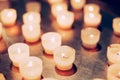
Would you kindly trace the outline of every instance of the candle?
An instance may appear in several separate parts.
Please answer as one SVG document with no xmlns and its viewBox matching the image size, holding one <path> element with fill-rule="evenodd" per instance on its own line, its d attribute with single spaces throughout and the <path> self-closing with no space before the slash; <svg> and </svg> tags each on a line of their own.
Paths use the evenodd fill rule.
<svg viewBox="0 0 120 80">
<path fill-rule="evenodd" d="M 41 75 L 43 70 L 42 65 L 42 60 L 40 58 L 32 56 L 29 57 L 25 59 L 24 60 L 24 61 L 20 63 L 19 68 L 20 66 L 20 72 L 22 76 L 24 79 L 25 80 L 40 80 L 41 79 Z"/>
<path fill-rule="evenodd" d="M 62 3 L 53 4 L 51 7 L 51 12 L 54 17 L 57 17 L 58 16 L 60 12 L 67 11 L 68 7 L 68 5 L 67 4 L 62 2 Z"/>
<path fill-rule="evenodd" d="M 102 17 L 100 13 L 86 13 L 84 16 L 84 22 L 85 26 L 90 27 L 95 27 L 96 28 L 100 25 Z"/>
<path fill-rule="evenodd" d="M 85 14 L 91 12 L 95 13 L 99 13 L 100 11 L 100 6 L 98 4 L 90 3 L 88 5 L 87 3 L 84 7 L 84 12 Z"/>
<path fill-rule="evenodd" d="M 38 24 L 23 24 L 22 27 L 22 31 L 24 38 L 27 42 L 32 42 L 30 43 L 34 42 L 37 42 L 40 38 L 41 32 L 40 25 Z"/>
<path fill-rule="evenodd" d="M 117 63 L 120 63 L 120 44 L 111 44 L 111 45 L 107 47 L 107 56 L 109 65 Z"/>
<path fill-rule="evenodd" d="M 85 48 L 92 49 L 96 48 L 98 43 L 100 39 L 100 31 L 98 29 L 94 28 L 83 28 L 81 31 L 81 37 L 82 43 Z"/>
<path fill-rule="evenodd" d="M 58 79 L 52 78 L 44 78 L 41 80 L 56 80 Z"/>
<path fill-rule="evenodd" d="M 12 8 L 8 8 L 10 9 L 4 9 L 2 10 L 0 15 L 1 19 L 1 23 L 2 22 L 4 26 L 12 26 L 16 23 L 17 15 L 16 10 Z"/>
<path fill-rule="evenodd" d="M 2 23 L 0 23 L 0 40 L 2 37 Z"/>
<path fill-rule="evenodd" d="M 8 47 L 8 51 L 9 57 L 12 62 L 14 66 L 18 67 L 18 66 L 20 62 L 24 62 L 25 59 L 27 59 L 25 58 L 29 56 L 29 46 L 27 44 L 23 43 L 16 43 L 12 44 L 12 45 Z"/>
<path fill-rule="evenodd" d="M 60 28 L 63 29 L 71 29 L 72 27 L 72 25 L 74 21 L 74 13 L 70 11 L 63 11 L 65 12 L 61 12 L 57 17 L 57 22 Z"/>
<path fill-rule="evenodd" d="M 3 74 L 4 73 L 0 73 L 0 80 L 6 80 Z"/>
<path fill-rule="evenodd" d="M 60 3 L 64 1 L 65 0 L 47 0 L 47 2 L 51 5 L 58 3 Z"/>
<path fill-rule="evenodd" d="M 117 17 L 113 19 L 113 23 L 112 24 L 113 30 L 116 35 L 120 36 L 120 27 L 119 29 L 120 25 L 120 17 Z"/>
<path fill-rule="evenodd" d="M 107 73 L 107 80 L 120 80 L 120 64 L 114 64 L 112 66 L 111 64 L 108 68 Z"/>
<path fill-rule="evenodd" d="M 40 13 L 36 12 L 27 12 L 23 14 L 23 23 L 26 24 L 30 23 L 33 24 L 40 24 L 41 20 L 41 18 Z"/>
<path fill-rule="evenodd" d="M 75 49 L 69 46 L 65 45 L 64 45 L 62 46 L 61 46 L 55 49 L 54 52 L 54 61 L 56 66 L 59 70 L 63 70 L 64 71 L 72 69 L 74 60 L 75 60 Z"/>
<path fill-rule="evenodd" d="M 34 12 L 40 12 L 41 10 L 41 4 L 39 2 L 35 1 L 30 1 L 26 3 L 25 7 L 27 12 L 33 11 Z"/>
<path fill-rule="evenodd" d="M 86 2 L 86 0 L 70 0 L 70 3 L 73 9 L 76 10 L 81 10 L 82 9 Z"/>
<path fill-rule="evenodd" d="M 43 42 L 41 42 L 43 47 L 45 51 L 45 53 L 49 54 L 50 55 L 54 54 L 53 53 L 53 49 L 54 50 L 61 45 L 62 41 L 62 38 L 60 34 L 56 32 L 48 32 L 46 33 L 41 36 L 41 41 Z"/>
</svg>

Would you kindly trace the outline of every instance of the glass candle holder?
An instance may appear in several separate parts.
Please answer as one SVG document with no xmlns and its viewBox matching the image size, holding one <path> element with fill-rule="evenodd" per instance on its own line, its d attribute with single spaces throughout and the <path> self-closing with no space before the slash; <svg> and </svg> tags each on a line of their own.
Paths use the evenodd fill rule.
<svg viewBox="0 0 120 80">
<path fill-rule="evenodd" d="M 41 4 L 37 1 L 30 1 L 26 3 L 25 7 L 27 12 L 32 12 L 30 11 L 36 12 L 40 12 L 41 10 Z"/>
<path fill-rule="evenodd" d="M 20 72 L 22 76 L 24 79 L 25 80 L 41 80 L 41 75 L 43 70 L 42 65 L 42 60 L 40 58 L 32 56 L 29 57 L 25 59 L 24 60 L 24 61 L 20 63 L 19 68 L 20 68 Z"/>
<path fill-rule="evenodd" d="M 21 62 L 25 62 L 23 61 L 27 58 L 25 57 L 29 57 L 29 46 L 27 44 L 23 43 L 16 43 L 12 44 L 12 45 L 8 47 L 8 51 L 9 57 L 11 60 L 14 66 L 19 67 L 19 63 Z"/>
<path fill-rule="evenodd" d="M 72 69 L 74 60 L 75 60 L 75 49 L 69 46 L 65 45 L 61 46 L 55 49 L 54 52 L 54 60 L 56 67 L 60 70 L 64 71 Z"/>
<path fill-rule="evenodd" d="M 89 27 L 93 27 L 96 28 L 100 25 L 102 18 L 101 14 L 99 13 L 86 13 L 84 16 L 84 22 L 85 26 Z"/>
<path fill-rule="evenodd" d="M 68 7 L 68 5 L 64 2 L 60 3 L 57 3 L 52 5 L 51 7 L 51 11 L 52 15 L 56 18 L 59 14 L 60 12 L 67 11 Z"/>
<path fill-rule="evenodd" d="M 107 80 L 119 80 L 120 78 L 120 64 L 117 63 L 117 64 L 110 65 L 108 68 L 107 73 Z"/>
<path fill-rule="evenodd" d="M 41 22 L 41 17 L 40 13 L 36 12 L 27 12 L 23 14 L 23 23 L 26 24 L 30 24 L 28 23 L 35 24 L 40 24 Z"/>
<path fill-rule="evenodd" d="M 117 63 L 120 63 L 120 44 L 111 44 L 111 45 L 107 47 L 107 56 L 109 65 Z"/>
<path fill-rule="evenodd" d="M 118 36 L 120 36 L 120 27 L 119 29 L 120 25 L 120 17 L 115 17 L 117 18 L 113 18 L 112 26 L 113 28 L 114 33 Z"/>
<path fill-rule="evenodd" d="M 87 3 L 84 7 L 84 14 L 91 12 L 95 13 L 99 13 L 100 11 L 100 6 L 98 4 L 90 3 L 88 5 Z"/>
<path fill-rule="evenodd" d="M 100 31 L 98 29 L 94 28 L 83 28 L 81 31 L 81 37 L 82 43 L 85 48 L 92 49 L 96 48 L 98 43 L 100 39 Z"/>
<path fill-rule="evenodd" d="M 23 24 L 22 27 L 22 31 L 24 38 L 27 42 L 37 42 L 40 38 L 41 32 L 40 25 L 38 24 Z"/>
<path fill-rule="evenodd" d="M 2 10 L 0 15 L 2 24 L 5 26 L 13 26 L 16 22 L 17 17 L 17 13 L 15 9 L 11 8 L 7 8 L 9 9 L 4 9 Z"/>
<path fill-rule="evenodd" d="M 0 23 L 0 40 L 2 37 L 2 23 Z"/>
<path fill-rule="evenodd" d="M 58 79 L 52 78 L 44 78 L 41 80 L 56 80 Z"/>
<path fill-rule="evenodd" d="M 63 29 L 71 29 L 72 27 L 72 25 L 74 21 L 74 13 L 69 11 L 63 11 L 65 12 L 61 12 L 57 17 L 57 22 L 60 28 Z"/>
<path fill-rule="evenodd" d="M 48 32 L 44 34 L 41 36 L 42 45 L 45 51 L 45 53 L 52 55 L 53 55 L 53 49 L 54 51 L 57 47 L 61 46 L 62 40 L 62 38 L 60 34 L 56 32 Z"/>
<path fill-rule="evenodd" d="M 70 3 L 74 11 L 75 10 L 81 10 L 85 4 L 86 2 L 86 0 L 70 0 Z"/>
</svg>

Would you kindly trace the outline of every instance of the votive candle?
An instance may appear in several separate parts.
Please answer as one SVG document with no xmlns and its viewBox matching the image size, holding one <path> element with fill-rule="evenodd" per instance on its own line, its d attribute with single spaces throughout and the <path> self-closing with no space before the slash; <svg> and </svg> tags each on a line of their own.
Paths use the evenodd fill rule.
<svg viewBox="0 0 120 80">
<path fill-rule="evenodd" d="M 25 62 L 23 61 L 27 58 L 25 57 L 29 57 L 29 46 L 27 44 L 23 43 L 16 43 L 12 44 L 12 45 L 8 47 L 8 51 L 9 57 L 12 62 L 14 66 L 19 67 L 19 63 L 21 62 Z"/>
<path fill-rule="evenodd" d="M 43 42 L 41 42 L 46 54 L 48 54 L 53 55 L 53 51 L 58 47 L 61 46 L 62 40 L 62 38 L 60 34 L 56 32 L 46 32 L 48 33 L 44 33 L 41 37 L 41 41 Z"/>
<path fill-rule="evenodd" d="M 63 70 L 64 71 L 72 69 L 75 58 L 75 49 L 71 47 L 66 45 L 63 45 L 59 47 L 54 50 L 54 61 L 56 66 L 59 70 Z"/>
<path fill-rule="evenodd" d="M 2 10 L 0 15 L 2 24 L 5 26 L 13 26 L 16 22 L 17 17 L 17 13 L 15 9 L 11 8 L 7 8 L 9 9 L 4 9 Z"/>
<path fill-rule="evenodd" d="M 42 60 L 40 58 L 33 56 L 31 56 L 25 59 L 24 60 L 24 61 L 19 64 L 20 72 L 22 76 L 24 79 L 25 80 L 41 80 L 41 76 L 43 69 L 42 64 Z"/>
<path fill-rule="evenodd" d="M 98 43 L 100 39 L 100 31 L 98 29 L 94 28 L 83 28 L 81 31 L 81 37 L 82 43 L 85 48 L 92 49 L 96 48 Z"/>
</svg>

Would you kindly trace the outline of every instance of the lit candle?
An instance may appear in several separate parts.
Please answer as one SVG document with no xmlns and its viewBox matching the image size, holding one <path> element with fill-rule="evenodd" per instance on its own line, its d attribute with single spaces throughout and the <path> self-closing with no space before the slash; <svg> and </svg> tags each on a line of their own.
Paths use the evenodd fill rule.
<svg viewBox="0 0 120 80">
<path fill-rule="evenodd" d="M 25 59 L 24 60 L 24 61 L 20 63 L 19 68 L 20 68 L 20 72 L 22 76 L 24 79 L 25 80 L 41 80 L 41 75 L 43 70 L 42 65 L 42 60 L 40 58 L 31 56 Z"/>
<path fill-rule="evenodd" d="M 107 56 L 109 65 L 116 63 L 120 63 L 120 44 L 111 44 L 111 45 L 107 47 Z"/>
<path fill-rule="evenodd" d="M 71 29 L 72 27 L 72 25 L 74 21 L 74 13 L 69 11 L 63 11 L 65 12 L 61 12 L 57 17 L 57 22 L 60 28 L 63 29 Z"/>
<path fill-rule="evenodd" d="M 90 27 L 95 27 L 96 28 L 100 25 L 102 17 L 100 13 L 86 13 L 84 16 L 84 22 L 85 26 Z"/>
<path fill-rule="evenodd" d="M 29 56 L 29 46 L 27 44 L 23 43 L 16 43 L 12 44 L 10 47 L 9 45 L 8 51 L 9 57 L 11 60 L 14 66 L 18 67 L 20 62 L 24 62 L 25 59 L 27 59 L 25 58 Z"/>
<path fill-rule="evenodd" d="M 0 23 L 0 40 L 2 37 L 2 23 Z"/>
<path fill-rule="evenodd" d="M 85 48 L 92 49 L 96 48 L 98 43 L 100 39 L 100 31 L 98 29 L 94 28 L 83 28 L 81 31 L 81 37 L 82 43 Z"/>
<path fill-rule="evenodd" d="M 56 80 L 58 79 L 52 78 L 44 78 L 41 80 Z"/>
<path fill-rule="evenodd" d="M 1 19 L 1 23 L 2 22 L 4 26 L 12 26 L 16 23 L 17 15 L 16 10 L 12 8 L 8 8 L 10 9 L 4 9 L 2 10 L 0 15 Z"/>
<path fill-rule="evenodd" d="M 24 37 L 27 42 L 35 42 L 39 40 L 40 38 L 41 32 L 40 25 L 38 24 L 23 24 L 22 27 L 22 32 Z"/>
<path fill-rule="evenodd" d="M 56 67 L 60 70 L 63 70 L 64 71 L 72 69 L 74 60 L 75 60 L 75 49 L 69 46 L 65 45 L 64 45 L 62 46 L 61 46 L 55 49 L 54 52 L 54 59 Z"/>
<path fill-rule="evenodd" d="M 82 9 L 86 2 L 86 0 L 70 0 L 70 3 L 73 9 L 76 10 L 81 10 Z"/>
<path fill-rule="evenodd" d="M 112 66 L 111 64 L 108 68 L 107 73 L 107 80 L 120 80 L 120 64 L 114 64 Z"/>
<path fill-rule="evenodd" d="M 69 6 L 65 3 L 56 3 L 58 4 L 53 4 L 51 7 L 51 12 L 54 17 L 57 17 L 58 16 L 60 12 L 65 11 L 67 11 L 68 7 Z"/>
<path fill-rule="evenodd" d="M 120 36 L 120 17 L 117 17 L 113 19 L 113 23 L 112 24 L 113 30 L 116 35 Z"/>
<path fill-rule="evenodd" d="M 33 24 L 31 23 L 36 24 L 40 24 L 41 20 L 41 18 L 40 13 L 36 12 L 27 12 L 23 14 L 23 23 L 26 24 L 30 23 Z"/>
<path fill-rule="evenodd" d="M 6 80 L 3 74 L 4 73 L 0 73 L 0 80 Z"/>
<path fill-rule="evenodd" d="M 88 5 L 87 3 L 84 7 L 84 12 L 85 14 L 91 12 L 95 13 L 99 13 L 100 11 L 100 6 L 98 4 L 90 3 Z"/>
<path fill-rule="evenodd" d="M 25 8 L 26 6 L 26 11 L 29 12 L 31 11 L 36 12 L 40 12 L 41 10 L 41 4 L 39 2 L 35 1 L 30 1 L 26 3 Z"/>
<path fill-rule="evenodd" d="M 62 40 L 62 38 L 60 34 L 56 32 L 48 32 L 44 34 L 41 36 L 42 45 L 45 51 L 45 53 L 52 55 L 53 53 L 53 49 L 54 51 L 57 47 L 61 46 Z"/>
</svg>

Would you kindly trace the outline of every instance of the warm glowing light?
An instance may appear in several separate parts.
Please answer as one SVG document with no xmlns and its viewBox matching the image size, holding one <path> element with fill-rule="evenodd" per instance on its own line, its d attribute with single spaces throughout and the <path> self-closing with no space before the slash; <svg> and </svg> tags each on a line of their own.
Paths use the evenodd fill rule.
<svg viewBox="0 0 120 80">
<path fill-rule="evenodd" d="M 41 80 L 56 80 L 58 79 L 52 78 L 44 78 Z"/>
</svg>

